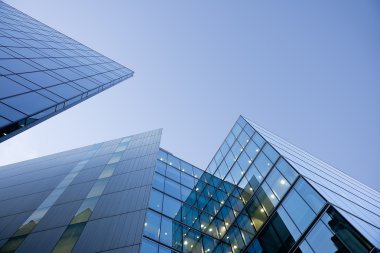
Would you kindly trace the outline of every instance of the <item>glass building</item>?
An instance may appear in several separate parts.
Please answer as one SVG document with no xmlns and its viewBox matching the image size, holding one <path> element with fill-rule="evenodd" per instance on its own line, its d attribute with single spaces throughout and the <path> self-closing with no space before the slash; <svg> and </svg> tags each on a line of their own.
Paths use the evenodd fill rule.
<svg viewBox="0 0 380 253">
<path fill-rule="evenodd" d="M 120 82 L 132 76 L 132 71 L 40 22 L 0 1 L 0 142 L 5 140 L 47 119 Z"/>
<path fill-rule="evenodd" d="M 106 252 L 179 253 L 184 252 L 215 253 L 304 252 L 308 253 L 351 252 L 380 252 L 380 194 L 242 117 L 240 116 L 205 170 L 196 167 L 160 147 L 161 129 L 2 167 L 0 169 L 0 252 Z"/>
</svg>

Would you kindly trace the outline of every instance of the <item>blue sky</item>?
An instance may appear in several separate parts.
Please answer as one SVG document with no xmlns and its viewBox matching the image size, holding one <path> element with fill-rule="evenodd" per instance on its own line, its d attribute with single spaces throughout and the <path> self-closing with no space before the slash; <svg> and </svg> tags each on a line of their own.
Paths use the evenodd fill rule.
<svg viewBox="0 0 380 253">
<path fill-rule="evenodd" d="M 5 142 L 0 145 L 0 159 L 2 164 L 14 162 L 157 128 L 164 128 L 162 146 L 186 160 L 205 168 L 237 118 L 241 114 L 373 188 L 379 191 L 380 137 L 380 28 L 380 2 L 376 0 L 264 1 L 181 1 L 167 0 L 159 1 L 145 0 L 133 1 L 115 0 L 111 1 L 71 0 L 62 1 L 12 0 L 6 2 L 69 36 L 136 71 L 134 77 Z"/>
</svg>

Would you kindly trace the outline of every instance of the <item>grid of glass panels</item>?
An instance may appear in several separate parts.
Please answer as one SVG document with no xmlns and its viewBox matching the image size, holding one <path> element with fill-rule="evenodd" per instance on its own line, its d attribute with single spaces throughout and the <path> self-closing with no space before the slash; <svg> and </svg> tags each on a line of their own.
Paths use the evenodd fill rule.
<svg viewBox="0 0 380 253">
<path fill-rule="evenodd" d="M 6 4 L 0 1 L 0 141 L 3 141 L 33 125 L 90 97 L 132 76 L 132 71 L 51 28 Z"/>
<path fill-rule="evenodd" d="M 270 144 L 243 119 L 239 118 L 205 172 L 195 177 L 191 168 L 182 171 L 182 164 L 188 164 L 162 149 L 158 158 L 150 200 L 150 204 L 145 226 L 145 238 L 141 250 L 150 249 L 154 252 L 234 252 L 336 252 L 334 251 L 321 251 L 317 249 L 306 250 L 305 238 L 310 234 L 314 226 L 326 215 L 326 211 L 335 210 Z M 356 238 L 356 242 L 351 245 L 341 246 L 338 240 L 326 238 L 324 243 L 334 245 L 335 249 L 351 251 L 356 247 L 364 250 L 358 252 L 370 252 L 374 247 L 343 218 L 339 218 L 340 225 L 345 227 L 345 230 L 332 230 L 332 235 L 340 234 L 340 240 L 344 241 L 343 236 Z"/>
<path fill-rule="evenodd" d="M 252 126 L 269 142 L 274 146 L 289 163 L 313 185 L 318 191 L 321 194 L 332 204 L 341 211 L 341 214 L 348 220 L 377 247 L 380 247 L 380 193 L 368 187 L 333 167 L 318 159 L 254 123 L 241 117 L 239 121 L 245 121 Z"/>
<path fill-rule="evenodd" d="M 199 195 L 203 188 L 207 184 L 204 180 L 204 171 L 174 156 L 165 150 L 161 149 L 158 156 L 155 173 L 152 184 L 152 189 L 149 204 L 149 208 L 144 225 L 144 236 L 150 240 L 143 240 L 141 252 L 148 248 L 155 251 L 148 252 L 168 252 L 172 251 L 179 252 L 211 252 L 220 241 L 211 233 L 210 229 L 206 230 L 206 224 L 210 223 L 215 217 L 211 212 L 203 212 L 198 204 L 209 197 Z"/>
<path fill-rule="evenodd" d="M 148 205 L 149 196 L 161 135 L 161 129 L 106 142 L 2 167 L 0 169 L 0 252 L 103 252 L 115 249 L 119 250 L 129 250 L 140 247 L 146 210 Z"/>
</svg>

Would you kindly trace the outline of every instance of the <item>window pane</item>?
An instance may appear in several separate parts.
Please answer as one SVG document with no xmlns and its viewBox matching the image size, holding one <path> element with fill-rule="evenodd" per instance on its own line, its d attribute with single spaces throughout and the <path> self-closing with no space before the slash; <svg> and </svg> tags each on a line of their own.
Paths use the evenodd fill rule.
<svg viewBox="0 0 380 253">
<path fill-rule="evenodd" d="M 277 168 L 281 173 L 290 183 L 291 184 L 294 182 L 298 175 L 296 171 L 282 158 L 277 162 L 276 166 Z"/>
<path fill-rule="evenodd" d="M 292 190 L 287 196 L 283 203 L 283 205 L 286 210 L 294 221 L 297 226 L 300 230 L 301 232 L 305 231 L 308 226 L 314 218 L 316 215 L 313 211 L 306 203 L 296 191 Z"/>
<path fill-rule="evenodd" d="M 74 246 L 82 232 L 86 224 L 87 223 L 79 223 L 77 224 L 69 225 L 64 232 L 61 237 L 53 251 L 53 253 L 66 252 L 71 252 Z"/>
<path fill-rule="evenodd" d="M 53 101 L 46 98 L 36 93 L 32 92 L 5 99 L 1 101 L 16 109 L 27 114 L 31 115 L 56 104 Z"/>
<path fill-rule="evenodd" d="M 171 166 L 167 166 L 166 172 L 166 176 L 171 179 L 172 179 L 177 182 L 180 182 L 180 171 L 178 169 L 174 168 Z"/>
<path fill-rule="evenodd" d="M 189 188 L 193 188 L 194 186 L 194 178 L 192 176 L 188 175 L 187 174 L 182 172 L 181 175 L 181 184 L 182 184 L 189 187 Z"/>
<path fill-rule="evenodd" d="M 179 199 L 181 198 L 180 185 L 177 183 L 171 180 L 167 179 L 165 179 L 165 193 L 166 193 Z"/>
<path fill-rule="evenodd" d="M 162 211 L 162 207 L 163 195 L 162 193 L 157 191 L 153 189 L 152 189 L 150 197 L 149 206 L 151 208 L 156 210 L 160 212 Z"/>
<path fill-rule="evenodd" d="M 153 239 L 159 240 L 160 230 L 160 226 L 161 216 L 154 212 L 150 211 L 148 211 L 144 225 L 144 234 L 149 237 Z"/>
<path fill-rule="evenodd" d="M 18 94 L 25 92 L 30 91 L 30 90 L 19 84 L 5 77 L 1 76 L 0 77 L 0 99 L 10 96 Z"/>
<path fill-rule="evenodd" d="M 153 253 L 157 253 L 158 251 L 158 244 L 155 243 L 149 240 L 145 239 L 142 240 L 141 248 L 140 252 L 143 253 L 147 252 L 147 253 L 149 252 Z"/>
<path fill-rule="evenodd" d="M 167 245 L 172 246 L 172 239 L 173 235 L 172 232 L 174 228 L 175 224 L 176 223 L 172 223 L 172 221 L 164 217 L 162 219 L 161 226 L 160 241 Z"/>
<path fill-rule="evenodd" d="M 307 237 L 307 241 L 314 251 L 314 252 L 319 253 L 330 253 L 337 252 L 337 248 L 336 247 L 332 241 L 333 235 L 330 231 L 324 224 L 324 223 L 320 221 L 314 227 Z"/>
<path fill-rule="evenodd" d="M 274 149 L 271 145 L 267 143 L 264 147 L 263 150 L 263 151 L 272 162 L 273 163 L 275 163 L 279 157 L 279 155 L 275 149 L 274 151 Z"/>
<path fill-rule="evenodd" d="M 165 175 L 166 169 L 166 164 L 160 161 L 157 161 L 156 164 L 156 171 L 163 175 Z"/>
<path fill-rule="evenodd" d="M 162 176 L 156 173 L 155 172 L 153 179 L 152 186 L 157 189 L 163 191 L 164 191 L 164 184 L 165 178 Z"/>
<path fill-rule="evenodd" d="M 300 178 L 300 179 L 295 186 L 295 188 L 297 191 L 316 213 L 318 213 L 322 208 L 325 203 L 324 199 L 302 178 Z"/>
<path fill-rule="evenodd" d="M 163 213 L 173 218 L 176 217 L 181 207 L 181 202 L 170 197 L 166 195 L 164 196 Z"/>
<path fill-rule="evenodd" d="M 272 165 L 272 162 L 261 152 L 257 158 L 255 159 L 254 163 L 256 167 L 260 172 L 263 177 L 265 177 L 268 173 Z"/>
<path fill-rule="evenodd" d="M 290 186 L 289 182 L 282 176 L 276 168 L 274 168 L 269 175 L 266 181 L 275 194 L 278 199 L 280 200 L 285 194 L 289 188 Z"/>
<path fill-rule="evenodd" d="M 99 179 L 110 177 L 112 176 L 114 171 L 115 167 L 114 165 L 107 165 L 99 177 Z"/>
<path fill-rule="evenodd" d="M 372 247 L 367 240 L 356 231 L 354 227 L 351 226 L 334 208 L 330 208 L 327 212 L 322 218 L 323 222 L 333 231 L 335 239 L 334 241 L 337 246 L 342 252 L 345 251 L 356 252 L 361 253 L 368 252 Z"/>
<path fill-rule="evenodd" d="M 93 198 L 89 198 L 84 200 L 84 201 L 76 213 L 71 223 L 72 224 L 88 221 L 94 209 L 99 198 L 100 197 L 95 197 Z"/>
<path fill-rule="evenodd" d="M 104 178 L 106 179 L 97 180 L 92 188 L 88 194 L 87 197 L 88 198 L 99 196 L 102 194 L 108 182 L 109 178 Z"/>
</svg>

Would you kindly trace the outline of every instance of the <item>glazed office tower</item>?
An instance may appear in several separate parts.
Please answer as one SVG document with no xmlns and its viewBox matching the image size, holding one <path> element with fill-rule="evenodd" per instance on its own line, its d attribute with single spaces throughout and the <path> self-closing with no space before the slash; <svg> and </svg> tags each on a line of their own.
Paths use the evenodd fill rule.
<svg viewBox="0 0 380 253">
<path fill-rule="evenodd" d="M 0 142 L 5 140 L 47 119 L 120 82 L 132 76 L 133 72 L 119 64 L 38 21 L 0 1 Z"/>
<path fill-rule="evenodd" d="M 140 252 L 147 253 L 192 252 L 210 253 L 235 252 L 256 252 L 377 252 L 380 245 L 380 194 L 240 116 L 206 170 L 202 170 L 182 160 L 160 147 L 161 130 L 152 131 L 2 167 L 0 173 L 0 252 Z"/>
</svg>

